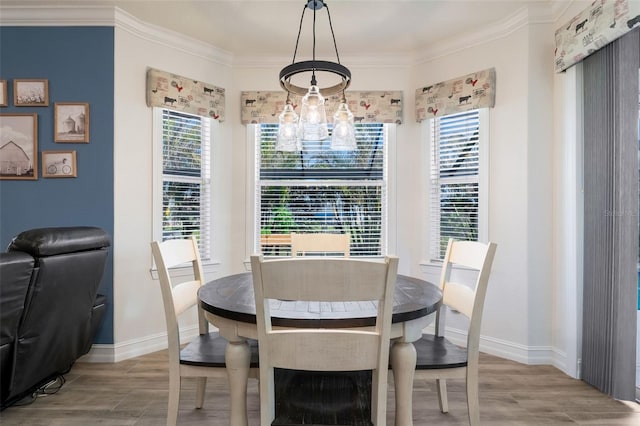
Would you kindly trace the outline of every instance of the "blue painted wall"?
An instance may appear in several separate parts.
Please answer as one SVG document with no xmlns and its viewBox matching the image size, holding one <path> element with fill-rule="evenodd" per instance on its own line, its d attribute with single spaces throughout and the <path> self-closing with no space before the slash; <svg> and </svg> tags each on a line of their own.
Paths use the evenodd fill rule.
<svg viewBox="0 0 640 426">
<path fill-rule="evenodd" d="M 0 78 L 8 81 L 9 106 L 0 108 L 0 113 L 38 113 L 38 151 L 76 150 L 78 178 L 41 178 L 41 155 L 38 160 L 38 181 L 0 180 L 0 242 L 2 251 L 6 248 L 12 237 L 24 230 L 41 227 L 86 225 L 102 227 L 113 237 L 114 217 L 114 160 L 114 27 L 0 27 Z M 90 143 L 54 143 L 54 102 L 89 102 L 90 118 Z M 49 107 L 14 107 L 13 102 L 13 80 L 26 78 L 49 79 Z M 96 339 L 96 343 L 113 344 L 113 250 L 112 246 L 100 292 L 108 296 L 109 304 L 105 319 Z"/>
</svg>

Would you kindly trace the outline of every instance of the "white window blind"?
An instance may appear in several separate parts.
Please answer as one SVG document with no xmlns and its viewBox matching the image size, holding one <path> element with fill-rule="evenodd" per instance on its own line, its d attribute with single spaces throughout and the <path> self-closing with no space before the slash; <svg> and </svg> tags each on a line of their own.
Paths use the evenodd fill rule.
<svg viewBox="0 0 640 426">
<path fill-rule="evenodd" d="M 162 240 L 185 238 L 195 235 L 198 239 L 202 259 L 207 260 L 211 258 L 210 248 L 211 232 L 210 226 L 211 222 L 211 161 L 210 154 L 211 136 L 209 120 L 198 116 L 162 109 Z"/>
<path fill-rule="evenodd" d="M 279 236 L 284 236 L 283 241 L 291 232 L 306 233 L 351 233 L 351 256 L 380 256 L 386 254 L 387 182 L 387 139 L 388 126 L 383 124 L 356 124 L 358 149 L 354 151 L 334 151 L 330 149 L 330 141 L 305 142 L 301 152 L 275 152 L 278 124 L 260 124 L 256 130 L 256 230 L 256 247 L 266 255 L 289 255 L 290 251 L 286 244 L 263 244 L 265 237 L 277 242 Z"/>
<path fill-rule="evenodd" d="M 480 159 L 480 120 L 479 109 L 431 119 L 430 176 L 430 190 L 429 199 L 431 226 L 430 253 L 431 259 L 443 259 L 449 238 L 478 241 L 479 228 Z"/>
</svg>

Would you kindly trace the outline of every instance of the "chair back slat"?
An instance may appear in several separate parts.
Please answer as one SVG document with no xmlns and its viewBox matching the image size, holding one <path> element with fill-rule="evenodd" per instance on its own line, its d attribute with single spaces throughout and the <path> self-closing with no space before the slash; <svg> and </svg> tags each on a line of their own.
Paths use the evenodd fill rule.
<svg viewBox="0 0 640 426">
<path fill-rule="evenodd" d="M 322 253 L 331 254 L 337 254 L 346 257 L 350 257 L 350 234 L 318 233 L 291 233 L 291 252 L 292 256 L 303 256 L 307 254 L 318 254 Z"/>
<path fill-rule="evenodd" d="M 386 262 L 327 257 L 300 257 L 296 258 L 278 259 L 264 262 L 261 268 L 263 290 L 264 298 L 275 299 L 313 301 L 353 301 L 380 300 L 384 294 L 387 279 L 386 272 L 388 267 Z"/>
<path fill-rule="evenodd" d="M 475 299 L 475 291 L 469 287 L 465 285 L 452 282 L 447 282 L 445 286 L 446 291 L 443 294 L 443 303 L 455 310 L 463 314 L 468 318 L 472 316 Z"/>
<path fill-rule="evenodd" d="M 195 261 L 198 254 L 198 252 L 194 250 L 194 246 L 191 239 L 175 239 L 173 240 L 168 240 L 161 243 L 160 242 L 162 258 L 165 266 L 170 269 L 180 265 Z"/>
<path fill-rule="evenodd" d="M 183 313 L 198 303 L 197 291 L 201 286 L 201 281 L 189 281 L 187 282 L 181 283 L 173 287 L 172 292 L 173 303 L 176 316 L 180 316 Z"/>
<path fill-rule="evenodd" d="M 273 367 L 312 371 L 352 371 L 377 368 L 380 336 L 375 333 L 362 331 L 320 330 L 310 329 L 312 330 L 298 330 L 294 332 L 274 330 L 271 337 L 269 358 Z M 287 351 L 281 351 L 281 347 L 292 348 Z M 336 352 L 336 346 L 342 349 Z"/>
<path fill-rule="evenodd" d="M 477 270 L 481 270 L 484 265 L 485 258 L 488 250 L 487 244 L 474 241 L 455 241 L 455 250 L 451 251 L 448 261 L 451 263 Z"/>
</svg>

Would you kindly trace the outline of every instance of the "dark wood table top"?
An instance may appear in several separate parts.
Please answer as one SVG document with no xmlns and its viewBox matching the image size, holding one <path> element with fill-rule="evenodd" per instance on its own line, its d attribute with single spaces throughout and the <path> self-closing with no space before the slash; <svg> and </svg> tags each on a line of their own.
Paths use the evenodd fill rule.
<svg viewBox="0 0 640 426">
<path fill-rule="evenodd" d="M 371 301 L 344 303 L 285 301 L 273 301 L 271 305 L 271 312 L 274 326 L 319 328 L 328 327 L 362 327 L 375 325 L 377 310 L 376 305 Z M 255 302 L 251 272 L 246 272 L 213 280 L 200 288 L 199 293 L 200 305 L 205 311 L 224 318 L 249 323 L 256 323 Z M 437 286 L 420 279 L 398 274 L 394 296 L 394 304 L 392 322 L 404 322 L 431 314 L 442 305 L 442 293 Z"/>
</svg>

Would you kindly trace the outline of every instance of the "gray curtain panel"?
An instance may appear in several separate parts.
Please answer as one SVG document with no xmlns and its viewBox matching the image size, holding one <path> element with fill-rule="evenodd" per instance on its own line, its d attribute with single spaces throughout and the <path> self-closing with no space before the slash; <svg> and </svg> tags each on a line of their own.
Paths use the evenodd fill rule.
<svg viewBox="0 0 640 426">
<path fill-rule="evenodd" d="M 638 233 L 638 120 L 640 48 L 639 30 L 634 30 L 593 54 L 584 60 L 583 74 L 584 88 L 584 281 L 582 375 L 583 380 L 618 400 L 635 400 L 637 289 Z"/>
</svg>

